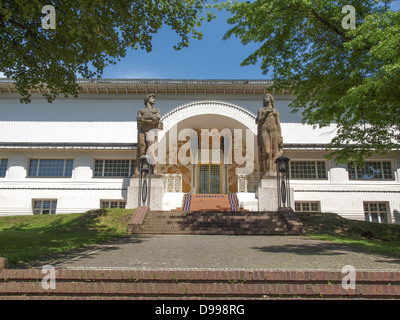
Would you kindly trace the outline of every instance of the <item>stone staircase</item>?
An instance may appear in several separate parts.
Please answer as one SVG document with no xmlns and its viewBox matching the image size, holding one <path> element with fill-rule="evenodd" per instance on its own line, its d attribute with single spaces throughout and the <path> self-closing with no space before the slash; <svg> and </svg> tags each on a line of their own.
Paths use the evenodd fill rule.
<svg viewBox="0 0 400 320">
<path fill-rule="evenodd" d="M 345 275 L 338 271 L 322 271 L 318 270 L 292 271 L 206 269 L 202 270 L 181 269 L 177 270 L 169 269 L 130 269 L 120 270 L 82 269 L 78 270 L 66 269 L 55 269 L 55 289 L 43 286 L 43 282 L 48 283 L 44 278 L 47 274 L 38 269 L 2 269 L 0 273 L 0 300 L 36 300 L 101 299 L 176 299 L 264 299 L 278 299 L 282 298 L 299 299 L 309 298 L 314 299 L 400 299 L 400 271 L 357 271 L 355 275 L 355 287 L 347 288 L 342 285 L 342 281 Z"/>
<path fill-rule="evenodd" d="M 216 235 L 288 235 L 298 234 L 302 233 L 302 224 L 291 209 L 285 209 L 274 212 L 269 212 L 247 211 L 239 208 L 238 200 L 236 194 L 185 194 L 181 208 L 171 211 L 152 211 L 147 207 L 141 207 L 137 208 L 128 225 L 128 233 L 151 234 L 193 234 Z"/>
<path fill-rule="evenodd" d="M 151 211 L 143 207 L 137 209 L 130 222 L 128 228 L 128 233 L 149 234 L 185 234 L 224 235 L 296 235 L 302 233 L 302 224 L 293 223 L 283 212 L 266 212 L 232 211 L 206 211 L 196 212 L 174 211 Z"/>
</svg>

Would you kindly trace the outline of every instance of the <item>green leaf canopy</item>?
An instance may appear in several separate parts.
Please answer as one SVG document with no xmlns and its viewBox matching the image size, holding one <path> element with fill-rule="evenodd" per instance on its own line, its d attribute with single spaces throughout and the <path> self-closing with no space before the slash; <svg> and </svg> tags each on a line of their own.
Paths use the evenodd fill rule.
<svg viewBox="0 0 400 320">
<path fill-rule="evenodd" d="M 152 51 L 152 36 L 164 25 L 170 26 L 180 38 L 180 42 L 173 47 L 178 50 L 189 45 L 190 37 L 201 39 L 203 35 L 198 29 L 206 18 L 209 22 L 213 17 L 212 13 L 204 12 L 204 0 L 120 0 L 116 1 L 96 0 L 55 0 L 49 1 L 27 0 L 3 0 L 0 4 L 0 45 L 2 52 L 0 59 L 0 70 L 8 77 L 13 79 L 17 88 L 22 95 L 21 102 L 30 102 L 30 89 L 47 88 L 43 95 L 51 102 L 60 94 L 77 96 L 79 88 L 76 82 L 76 75 L 80 74 L 83 78 L 101 77 L 103 70 L 107 65 L 116 63 L 120 58 L 125 56 L 128 48 Z M 42 13 L 42 8 L 46 5 L 52 5 L 55 9 L 55 29 L 42 28 L 42 19 L 46 17 L 46 13 Z"/>
<path fill-rule="evenodd" d="M 335 157 L 338 162 L 346 162 L 352 160 L 359 162 L 377 152 L 382 154 L 394 149 L 399 150 L 400 143 L 400 12 L 390 10 L 390 1 L 355 0 L 350 2 L 355 9 L 355 29 L 344 28 L 342 23 L 347 21 L 349 12 L 342 13 L 343 7 L 350 4 L 347 0 L 338 1 L 324 0 L 259 0 L 252 2 L 223 3 L 215 6 L 221 9 L 225 9 L 234 14 L 227 21 L 234 26 L 225 34 L 225 40 L 234 35 L 239 37 L 244 45 L 253 42 L 260 44 L 259 48 L 243 61 L 242 65 L 255 64 L 259 59 L 264 73 L 272 72 L 275 89 L 290 89 L 296 98 L 290 105 L 294 112 L 302 112 L 303 122 L 317 126 L 327 126 L 335 122 L 338 133 L 329 146 L 330 158 Z"/>
</svg>

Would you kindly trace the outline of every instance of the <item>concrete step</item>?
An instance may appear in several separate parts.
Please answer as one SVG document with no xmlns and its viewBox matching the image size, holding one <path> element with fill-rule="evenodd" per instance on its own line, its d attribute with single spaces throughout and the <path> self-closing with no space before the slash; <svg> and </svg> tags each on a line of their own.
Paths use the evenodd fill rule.
<svg viewBox="0 0 400 320">
<path fill-rule="evenodd" d="M 218 211 L 206 212 L 191 212 L 151 211 L 147 208 L 141 207 L 134 213 L 128 226 L 128 233 L 165 234 L 200 234 L 253 234 L 262 234 L 266 235 L 271 234 L 301 234 L 301 227 L 292 228 L 290 213 L 286 216 L 280 212 L 244 212 L 236 211 L 222 212 Z"/>
<path fill-rule="evenodd" d="M 256 226 L 252 225 L 226 224 L 195 224 L 197 225 L 189 224 L 145 224 L 142 226 L 142 230 L 162 230 L 169 229 L 182 230 L 184 229 L 189 230 L 212 229 L 216 230 L 219 229 L 245 230 L 255 230 L 270 229 L 274 229 L 278 228 L 283 230 L 287 230 L 287 226 L 283 224 L 272 224 Z"/>
<path fill-rule="evenodd" d="M 207 222 L 187 223 L 165 222 L 149 223 L 145 222 L 142 228 L 155 227 L 160 227 L 164 226 L 168 227 L 185 228 L 190 228 L 194 229 L 203 228 L 216 228 L 220 227 L 223 228 L 254 229 L 258 229 L 272 227 L 280 227 L 285 228 L 288 226 L 284 223 L 262 223 L 258 224 L 250 223 L 219 223 Z"/>
<path fill-rule="evenodd" d="M 281 219 L 246 219 L 234 217 L 187 217 L 177 218 L 155 217 L 147 217 L 144 222 L 159 222 L 182 223 L 192 223 L 199 222 L 209 223 L 207 222 L 216 223 L 224 223 L 222 224 L 231 223 L 250 223 L 254 224 L 265 223 L 278 223 L 284 221 Z"/>
<path fill-rule="evenodd" d="M 229 211 L 225 212 L 182 212 L 178 213 L 164 212 L 155 212 L 151 211 L 147 214 L 146 219 L 186 219 L 195 218 L 196 220 L 203 219 L 226 219 L 233 220 L 231 219 L 246 220 L 268 220 L 275 221 L 283 219 L 279 214 L 275 213 L 270 213 L 248 212 L 244 213 L 232 212 Z"/>
<path fill-rule="evenodd" d="M 281 217 L 274 215 L 274 217 L 264 215 L 258 215 L 254 217 L 248 216 L 237 216 L 219 212 L 215 214 L 183 214 L 178 216 L 162 215 L 162 213 L 154 214 L 150 213 L 145 219 L 141 229 L 136 233 L 157 234 L 171 234 L 175 233 L 180 234 L 255 234 L 282 234 L 288 230 L 288 227 Z"/>
<path fill-rule="evenodd" d="M 277 230 L 264 229 L 262 230 L 239 230 L 217 229 L 212 229 L 208 228 L 203 230 L 190 230 L 192 229 L 186 230 L 143 230 L 137 234 L 160 234 L 169 235 L 167 234 L 174 235 L 214 235 L 218 234 L 219 235 L 267 235 L 265 234 L 272 235 L 289 235 L 292 234 L 283 229 Z"/>
<path fill-rule="evenodd" d="M 150 299 L 168 298 L 173 299 L 273 299 L 286 298 L 339 299 L 343 298 L 352 299 L 400 299 L 400 271 L 360 271 L 355 273 L 355 288 L 346 288 L 341 284 L 345 275 L 338 271 L 331 271 L 309 270 L 304 271 L 256 270 L 242 270 L 208 269 L 204 270 L 182 269 L 177 270 L 169 269 L 92 270 L 88 269 L 75 270 L 63 269 L 55 269 L 55 289 L 44 288 L 42 284 L 42 278 L 48 275 L 39 269 L 5 269 L 0 271 L 0 299 L 14 300 L 23 299 Z"/>
<path fill-rule="evenodd" d="M 271 225 L 258 227 L 248 226 L 217 225 L 195 225 L 197 226 L 188 225 L 144 225 L 141 231 L 146 231 L 150 230 L 154 231 L 161 230 L 205 230 L 209 229 L 212 230 L 235 230 L 239 231 L 241 230 L 245 231 L 252 230 L 287 230 L 286 226 L 279 226 Z"/>
</svg>

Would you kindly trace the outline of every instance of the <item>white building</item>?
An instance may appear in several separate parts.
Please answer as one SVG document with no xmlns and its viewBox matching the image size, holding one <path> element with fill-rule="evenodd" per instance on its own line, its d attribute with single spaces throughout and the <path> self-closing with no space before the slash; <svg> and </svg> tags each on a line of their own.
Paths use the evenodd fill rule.
<svg viewBox="0 0 400 320">
<path fill-rule="evenodd" d="M 158 138 L 166 143 L 166 159 L 177 159 L 169 155 L 177 154 L 188 140 L 181 140 L 174 148 L 168 138 L 174 130 L 178 133 L 187 128 L 193 129 L 200 135 L 202 129 L 217 129 L 220 134 L 225 129 L 243 131 L 243 159 L 247 145 L 253 141 L 257 131 L 255 120 L 258 108 L 262 106 L 263 93 L 272 82 L 260 80 L 129 80 L 123 79 L 79 80 L 82 90 L 79 98 L 59 98 L 50 104 L 37 92 L 32 92 L 32 103 L 20 104 L 20 97 L 11 81 L 6 79 L 0 79 L 0 215 L 12 215 L 81 212 L 107 206 L 125 207 L 128 187 L 136 161 L 137 128 L 136 117 L 138 109 L 144 108 L 143 99 L 146 93 L 156 93 L 156 107 L 161 109 L 164 128 Z M 400 224 L 400 167 L 398 154 L 393 153 L 368 159 L 364 167 L 355 169 L 324 158 L 326 145 L 335 134 L 334 127 L 317 129 L 301 124 L 301 116 L 290 112 L 288 105 L 293 97 L 287 92 L 274 92 L 275 106 L 279 110 L 284 142 L 284 155 L 291 159 L 291 186 L 293 190 L 293 205 L 296 211 L 335 212 L 347 218 Z M 231 165 L 222 162 L 208 164 L 202 159 L 196 164 L 167 161 L 159 167 L 165 178 L 165 194 L 163 200 L 163 209 L 169 210 L 180 207 L 184 193 L 236 193 L 242 207 L 251 210 L 257 208 L 257 200 L 254 192 L 259 180 L 258 174 L 257 153 L 248 155 L 254 160 L 254 169 L 251 174 L 238 175 L 236 169 L 244 166 L 234 156 Z M 224 156 L 223 148 L 211 146 L 210 161 L 213 154 Z M 199 145 L 199 157 L 205 154 L 204 146 Z"/>
</svg>

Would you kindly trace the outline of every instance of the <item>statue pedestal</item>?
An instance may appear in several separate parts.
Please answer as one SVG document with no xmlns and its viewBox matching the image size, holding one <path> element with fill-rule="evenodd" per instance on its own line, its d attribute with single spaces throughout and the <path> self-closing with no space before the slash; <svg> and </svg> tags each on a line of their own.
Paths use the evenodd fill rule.
<svg viewBox="0 0 400 320">
<path fill-rule="evenodd" d="M 150 196 L 150 209 L 155 211 L 162 210 L 163 198 L 165 192 L 164 187 L 163 179 L 162 175 L 154 174 L 151 177 L 150 194 L 147 195 L 147 197 Z M 126 208 L 129 209 L 137 208 L 139 205 L 138 201 L 139 183 L 139 177 L 135 175 L 131 178 L 130 185 L 127 191 L 127 199 Z M 144 206 L 143 204 L 139 206 Z M 146 202 L 147 205 L 147 199 Z"/>
<path fill-rule="evenodd" d="M 269 176 L 267 177 L 263 177 L 260 181 L 257 188 L 256 193 L 256 197 L 258 200 L 258 211 L 278 211 L 278 200 L 277 181 L 276 176 Z"/>
<path fill-rule="evenodd" d="M 278 193 L 277 184 L 277 180 L 276 176 L 264 176 L 260 181 L 257 188 L 256 193 L 256 197 L 258 200 L 258 211 L 277 211 L 279 208 Z M 293 189 L 291 188 L 286 191 L 290 193 L 290 198 L 292 203 L 287 205 L 290 207 L 293 205 Z"/>
</svg>

